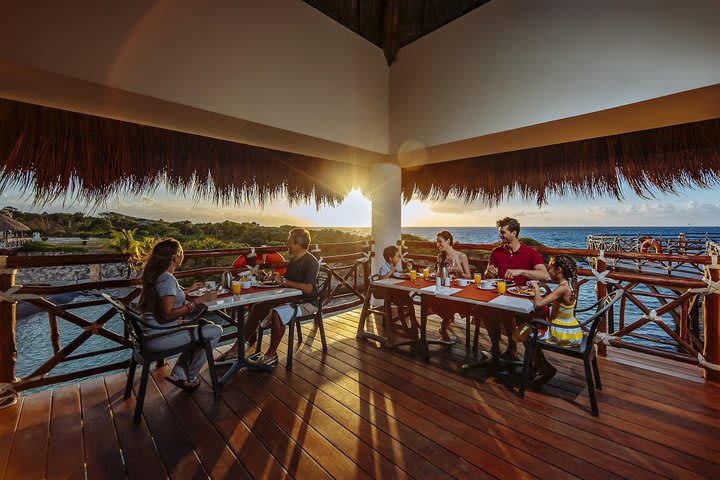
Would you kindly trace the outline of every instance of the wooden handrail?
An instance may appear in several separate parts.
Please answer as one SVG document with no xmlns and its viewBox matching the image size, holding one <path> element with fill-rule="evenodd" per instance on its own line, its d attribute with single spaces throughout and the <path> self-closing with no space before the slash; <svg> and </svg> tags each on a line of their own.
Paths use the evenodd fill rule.
<svg viewBox="0 0 720 480">
<path fill-rule="evenodd" d="M 131 254 L 84 254 L 76 255 L 12 255 L 5 258 L 6 268 L 26 268 L 79 265 L 118 263 L 126 263 L 131 259 Z M 210 258 L 245 255 L 252 252 L 252 248 L 236 248 L 236 249 L 184 251 L 185 258 Z M 340 247 L 365 247 L 366 243 L 372 244 L 372 241 L 354 241 L 352 242 L 341 242 L 322 244 L 312 244 L 324 249 L 330 249 Z M 282 252 L 287 250 L 287 246 L 281 245 L 274 246 L 254 247 L 255 254 Z"/>
</svg>

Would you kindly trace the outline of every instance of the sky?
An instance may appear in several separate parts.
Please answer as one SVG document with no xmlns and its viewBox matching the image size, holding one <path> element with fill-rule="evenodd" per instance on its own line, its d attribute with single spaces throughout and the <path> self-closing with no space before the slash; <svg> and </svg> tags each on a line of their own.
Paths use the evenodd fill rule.
<svg viewBox="0 0 720 480">
<path fill-rule="evenodd" d="M 512 199 L 494 208 L 488 208 L 478 203 L 467 204 L 457 199 L 449 199 L 443 202 L 424 202 L 414 199 L 402 207 L 403 226 L 493 226 L 496 219 L 507 216 L 516 218 L 525 226 L 720 226 L 720 188 L 712 189 L 686 189 L 679 191 L 677 195 L 656 193 L 655 198 L 647 199 L 628 193 L 622 202 L 610 197 L 589 199 L 572 196 L 550 198 L 548 204 L 540 208 L 532 202 L 524 202 L 520 199 Z M 82 212 L 95 215 L 106 210 L 138 217 L 170 221 L 189 220 L 194 222 L 253 221 L 269 226 L 286 224 L 313 227 L 369 227 L 371 220 L 371 203 L 356 189 L 337 207 L 323 207 L 318 211 L 314 205 L 289 206 L 286 200 L 275 201 L 262 208 L 256 205 L 217 206 L 209 202 L 196 202 L 190 197 L 172 194 L 161 188 L 151 194 L 110 198 L 104 209 L 92 210 L 84 204 L 66 200 L 43 206 L 32 206 L 32 200 L 17 190 L 9 189 L 0 194 L 0 207 L 11 206 L 23 211 L 44 212 Z"/>
</svg>

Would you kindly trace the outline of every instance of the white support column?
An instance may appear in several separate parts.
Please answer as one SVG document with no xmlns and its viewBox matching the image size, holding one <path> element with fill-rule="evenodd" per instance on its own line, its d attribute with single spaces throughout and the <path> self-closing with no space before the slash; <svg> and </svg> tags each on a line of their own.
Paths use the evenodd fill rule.
<svg viewBox="0 0 720 480">
<path fill-rule="evenodd" d="M 379 163 L 371 166 L 371 192 L 370 196 L 372 204 L 371 235 L 375 243 L 373 249 L 375 253 L 372 263 L 372 273 L 376 273 L 384 261 L 382 253 L 384 248 L 390 245 L 395 245 L 401 236 L 401 169 L 399 165 L 388 163 Z"/>
</svg>

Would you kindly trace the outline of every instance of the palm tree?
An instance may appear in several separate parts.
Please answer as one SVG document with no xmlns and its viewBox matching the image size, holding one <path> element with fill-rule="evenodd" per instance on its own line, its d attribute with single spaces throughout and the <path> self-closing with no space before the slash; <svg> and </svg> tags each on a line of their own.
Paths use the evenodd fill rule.
<svg viewBox="0 0 720 480">
<path fill-rule="evenodd" d="M 128 265 L 127 278 L 130 278 L 131 271 L 136 270 L 139 263 L 139 243 L 134 236 L 137 230 L 138 229 L 119 229 L 121 230 L 111 231 L 111 239 L 110 247 L 121 253 L 125 253 L 130 254 Z"/>
</svg>

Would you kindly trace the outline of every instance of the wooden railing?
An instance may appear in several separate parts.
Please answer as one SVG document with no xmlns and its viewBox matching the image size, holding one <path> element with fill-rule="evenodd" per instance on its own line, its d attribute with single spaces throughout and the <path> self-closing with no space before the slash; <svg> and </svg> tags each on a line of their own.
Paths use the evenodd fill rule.
<svg viewBox="0 0 720 480">
<path fill-rule="evenodd" d="M 684 362 L 699 364 L 704 367 L 706 379 L 720 381 L 720 374 L 717 370 L 720 360 L 720 294 L 715 293 L 720 279 L 720 269 L 711 265 L 712 257 L 705 255 L 683 255 L 655 254 L 619 251 L 602 252 L 598 250 L 537 248 L 542 255 L 566 254 L 577 259 L 579 264 L 578 275 L 586 277 L 580 283 L 597 280 L 593 270 L 602 276 L 603 272 L 610 270 L 603 282 L 597 282 L 596 298 L 618 288 L 623 289 L 625 293 L 618 307 L 610 312 L 608 324 L 601 326 L 599 352 L 604 355 L 606 345 L 631 349 Z M 659 275 L 621 271 L 612 267 L 619 260 L 676 263 L 682 262 L 704 272 L 704 277 L 693 278 L 671 274 Z M 430 242 L 402 241 L 405 258 L 427 265 L 434 265 L 437 257 L 427 251 L 436 249 L 435 244 Z M 484 244 L 456 244 L 456 248 L 468 254 L 471 266 L 481 271 L 487 266 L 487 254 L 496 246 Z M 647 324 L 656 325 L 659 335 L 649 335 L 639 330 Z M 429 253 L 412 253 L 421 250 Z"/>
<path fill-rule="evenodd" d="M 126 349 L 131 346 L 127 333 L 119 334 L 108 329 L 107 324 L 117 314 L 110 307 L 96 318 L 88 319 L 77 313 L 79 309 L 107 305 L 104 299 L 64 304 L 56 304 L 46 298 L 51 295 L 76 292 L 93 294 L 105 290 L 124 289 L 123 301 L 129 302 L 139 296 L 141 281 L 136 274 L 129 278 L 104 280 L 97 277 L 89 281 L 50 286 L 44 285 L 14 285 L 17 269 L 81 265 L 99 265 L 129 262 L 131 256 L 124 254 L 104 254 L 98 255 L 14 256 L 0 257 L 0 383 L 9 383 L 14 390 L 19 391 L 115 370 L 126 367 L 127 361 L 76 369 L 68 373 L 52 375 L 54 368 L 63 363 L 95 357 Z M 363 304 L 366 283 L 370 275 L 371 241 L 311 245 L 310 250 L 330 270 L 332 278 L 330 295 L 323 299 L 324 313 L 331 313 Z M 18 300 L 30 303 L 47 313 L 49 338 L 53 353 L 49 358 L 22 378 L 14 377 L 17 352 L 16 337 L 16 304 Z M 258 255 L 286 250 L 285 246 L 273 246 L 222 250 L 186 251 L 184 267 L 210 259 L 217 261 L 228 256 L 228 266 L 236 256 L 249 254 L 252 250 Z M 225 271 L 241 272 L 246 268 L 233 269 L 223 266 L 204 266 L 176 271 L 175 276 L 180 279 L 191 277 L 202 279 L 218 278 Z M 80 327 L 82 331 L 63 346 L 60 336 L 59 320 Z M 103 337 L 105 346 L 79 354 L 75 353 L 93 337 Z M 287 263 L 264 263 L 261 268 L 281 267 Z M 224 338 L 231 338 L 233 334 L 229 332 Z"/>
<path fill-rule="evenodd" d="M 692 277 L 703 273 L 702 265 L 677 260 L 677 256 L 702 256 L 708 254 L 709 246 L 712 242 L 712 237 L 708 234 L 679 234 L 675 236 L 664 236 L 660 235 L 650 236 L 616 235 L 587 235 L 587 249 L 607 252 L 618 251 L 636 253 L 649 253 L 647 252 L 670 254 L 670 260 L 649 260 L 641 257 L 637 258 L 621 258 L 613 260 L 613 266 L 619 269 L 632 270 L 640 272 L 675 274 Z"/>
</svg>

